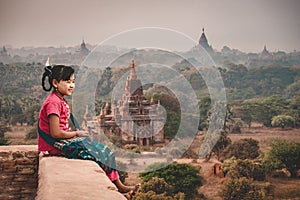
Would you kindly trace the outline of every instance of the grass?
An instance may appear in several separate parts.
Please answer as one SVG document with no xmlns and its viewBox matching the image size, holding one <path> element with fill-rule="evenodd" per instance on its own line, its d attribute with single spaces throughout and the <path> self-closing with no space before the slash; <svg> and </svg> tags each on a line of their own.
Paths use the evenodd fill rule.
<svg viewBox="0 0 300 200">
<path fill-rule="evenodd" d="M 250 128 L 243 128 L 241 134 L 229 134 L 230 139 L 234 142 L 235 141 L 245 138 L 251 138 L 257 140 L 259 143 L 260 149 L 262 152 L 266 151 L 268 147 L 274 139 L 278 139 L 297 142 L 300 142 L 300 129 L 289 129 L 273 128 L 269 128 L 261 126 L 255 126 L 255 127 L 248 129 Z"/>
</svg>

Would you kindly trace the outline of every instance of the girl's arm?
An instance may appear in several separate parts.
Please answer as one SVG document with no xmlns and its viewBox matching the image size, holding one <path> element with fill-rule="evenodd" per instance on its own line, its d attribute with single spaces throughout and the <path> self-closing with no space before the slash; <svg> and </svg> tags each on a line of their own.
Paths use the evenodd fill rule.
<svg viewBox="0 0 300 200">
<path fill-rule="evenodd" d="M 50 114 L 49 116 L 50 130 L 50 135 L 54 138 L 58 138 L 65 139 L 72 138 L 76 136 L 82 137 L 86 137 L 88 136 L 88 132 L 86 131 L 79 131 L 81 130 L 72 131 L 68 132 L 60 129 L 59 121 L 59 117 L 58 116 L 54 114 Z"/>
</svg>

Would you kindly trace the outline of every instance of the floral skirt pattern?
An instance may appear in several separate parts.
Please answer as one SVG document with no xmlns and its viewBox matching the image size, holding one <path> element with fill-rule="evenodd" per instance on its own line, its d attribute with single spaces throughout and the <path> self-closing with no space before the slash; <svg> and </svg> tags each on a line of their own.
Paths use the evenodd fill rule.
<svg viewBox="0 0 300 200">
<path fill-rule="evenodd" d="M 90 160 L 96 162 L 107 174 L 111 173 L 115 168 L 116 170 L 116 164 L 115 157 L 113 153 L 106 145 L 93 141 L 88 137 L 77 137 L 75 138 L 67 139 L 56 141 L 53 146 L 58 149 L 62 150 L 64 154 L 64 157 L 74 159 Z"/>
</svg>

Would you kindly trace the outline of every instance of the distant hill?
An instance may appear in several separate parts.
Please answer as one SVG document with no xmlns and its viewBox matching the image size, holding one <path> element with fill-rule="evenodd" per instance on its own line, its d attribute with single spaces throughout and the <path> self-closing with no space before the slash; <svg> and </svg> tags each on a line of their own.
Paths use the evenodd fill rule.
<svg viewBox="0 0 300 200">
<path fill-rule="evenodd" d="M 225 45 L 221 51 L 204 52 L 208 54 L 214 62 L 217 67 L 225 68 L 232 64 L 241 64 L 249 68 L 264 66 L 274 65 L 289 66 L 300 65 L 300 52 L 296 51 L 287 53 L 282 51 L 270 52 L 266 49 L 259 53 L 246 53 L 236 49 L 232 49 L 226 46 Z M 88 55 L 80 52 L 80 45 L 72 47 L 26 47 L 18 48 L 6 47 L 5 56 L 0 53 L 0 62 L 7 64 L 19 62 L 33 63 L 45 63 L 49 55 L 51 58 L 53 64 L 80 65 Z M 101 46 L 101 52 L 98 52 L 103 56 L 110 56 L 117 53 L 129 51 L 131 49 L 119 49 L 114 46 Z M 195 49 L 197 54 L 199 53 L 199 49 L 205 51 L 201 46 L 198 45 L 193 47 L 188 51 L 184 52 L 169 52 L 175 54 L 180 54 L 189 60 L 193 61 L 195 57 Z M 100 49 L 95 45 L 86 44 L 86 47 L 91 51 L 94 49 Z M 156 61 L 164 60 L 164 55 L 158 55 L 155 56 Z"/>
</svg>

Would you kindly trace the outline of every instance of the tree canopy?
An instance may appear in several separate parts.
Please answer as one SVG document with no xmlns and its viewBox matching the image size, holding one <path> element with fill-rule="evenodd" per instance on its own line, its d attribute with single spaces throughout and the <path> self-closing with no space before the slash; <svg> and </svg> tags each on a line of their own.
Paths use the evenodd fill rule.
<svg viewBox="0 0 300 200">
<path fill-rule="evenodd" d="M 149 181 L 154 177 L 163 178 L 167 184 L 169 184 L 173 189 L 173 194 L 177 194 L 177 193 L 181 192 L 185 194 L 185 199 L 190 199 L 195 195 L 198 193 L 197 188 L 202 185 L 202 178 L 198 175 L 199 171 L 199 170 L 191 166 L 192 165 L 182 164 L 172 163 L 163 168 L 154 171 L 150 171 L 145 173 L 141 173 L 140 176 L 141 176 L 144 183 Z"/>
<path fill-rule="evenodd" d="M 295 142 L 291 142 L 283 140 L 274 140 L 271 145 L 270 147 L 271 147 L 269 151 L 265 153 L 264 157 L 263 162 L 266 168 L 269 173 L 276 169 L 280 169 L 285 168 L 291 173 L 291 177 L 297 177 L 297 172 L 300 168 L 300 143 Z"/>
</svg>

